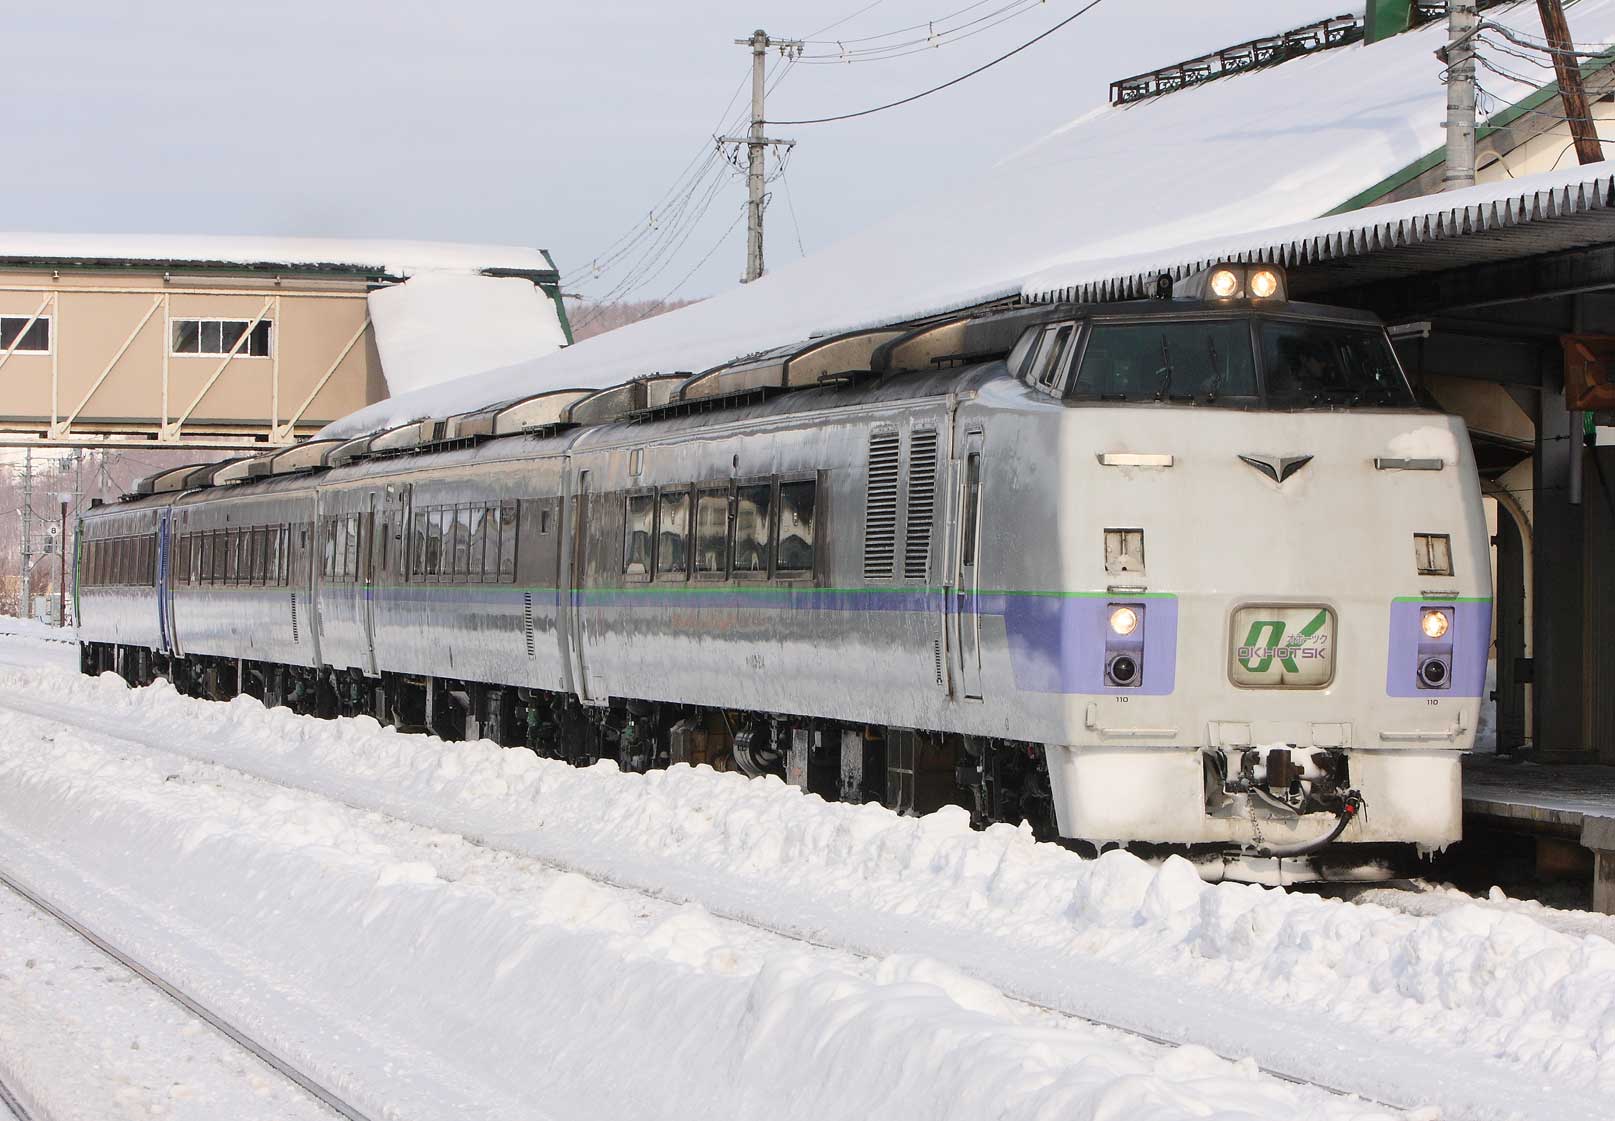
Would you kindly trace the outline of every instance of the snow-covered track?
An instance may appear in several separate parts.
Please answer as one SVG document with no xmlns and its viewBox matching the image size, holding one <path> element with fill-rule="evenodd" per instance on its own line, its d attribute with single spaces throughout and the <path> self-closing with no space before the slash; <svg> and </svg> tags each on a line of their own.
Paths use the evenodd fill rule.
<svg viewBox="0 0 1615 1121">
<path fill-rule="evenodd" d="M 88 927 L 3 869 L 0 869 L 0 884 L 35 908 L 59 922 L 108 957 L 139 977 L 249 1053 L 349 1121 L 374 1121 L 371 1117 L 160 975 L 107 941 Z M 28 1112 L 4 1084 L 0 1082 L 0 1102 L 21 1121 L 41 1121 Z"/>
<path fill-rule="evenodd" d="M 821 950 L 829 950 L 868 960 L 883 956 L 880 950 L 850 941 L 820 938 L 790 924 L 771 922 L 751 912 L 722 906 L 679 891 L 613 876 L 581 863 L 525 852 L 523 857 L 552 870 L 575 875 L 601 886 L 669 904 L 697 903 L 714 917 Z M 122 742 L 138 749 L 155 749 L 226 767 L 170 741 L 121 728 L 115 721 L 65 706 L 40 704 L 18 695 L 0 692 L 0 708 L 94 734 L 98 739 Z M 0 881 L 64 922 L 203 1017 L 353 1121 L 361 1121 L 362 1115 L 330 1097 L 265 1051 L 260 1050 L 227 1025 L 104 944 L 94 936 L 0 872 Z M 1001 993 L 1014 1003 L 1172 1048 L 1193 1042 L 1231 1061 L 1247 1061 L 1252 1057 L 1228 1048 L 1221 1048 L 1204 1039 L 1172 1038 L 1120 1020 L 1107 1019 L 1000 986 Z M 1256 1067 L 1266 1075 L 1297 1086 L 1310 1087 L 1338 1097 L 1359 1099 L 1400 1112 L 1410 1111 L 1425 1103 L 1401 1102 L 1302 1074 L 1274 1063 L 1255 1061 Z M 473 845 L 500 850 L 497 840 L 467 832 L 459 834 Z M 288 788 L 308 791 L 306 787 L 265 775 L 255 776 Z M 1443 1115 L 1451 1121 L 1463 1121 L 1464 1113 L 1449 1111 Z"/>
<path fill-rule="evenodd" d="M 25 1106 L 8 1086 L 3 1079 L 0 1079 L 0 1121 L 8 1117 L 18 1121 L 42 1121 Z"/>
</svg>

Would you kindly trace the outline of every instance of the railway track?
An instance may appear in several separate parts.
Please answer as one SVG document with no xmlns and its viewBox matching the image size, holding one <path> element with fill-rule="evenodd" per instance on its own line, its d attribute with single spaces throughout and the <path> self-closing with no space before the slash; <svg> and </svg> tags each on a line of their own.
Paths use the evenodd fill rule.
<svg viewBox="0 0 1615 1121">
<path fill-rule="evenodd" d="M 10 1088 L 3 1079 L 0 1079 L 0 1121 L 10 1118 L 14 1121 L 42 1121 L 21 1102 L 18 1097 Z"/>
<path fill-rule="evenodd" d="M 270 1068 L 290 1081 L 338 1115 L 351 1121 L 373 1121 L 372 1117 L 311 1076 L 139 961 L 125 953 L 6 870 L 0 868 L 0 885 L 67 928 L 107 957 L 136 975 Z M 47 1121 L 26 1109 L 15 1093 L 0 1080 L 0 1104 L 19 1121 Z"/>
<path fill-rule="evenodd" d="M 578 863 L 523 851 L 518 855 L 550 870 L 575 875 L 608 888 L 670 905 L 697 903 L 714 917 L 807 946 L 873 961 L 885 956 L 882 950 L 823 939 L 787 924 L 771 922 L 749 913 L 723 907 L 671 890 L 615 877 Z M 0 708 L 148 750 L 155 750 L 230 770 L 237 769 L 154 736 L 142 736 L 88 712 L 35 702 L 0 690 Z M 1117 1032 L 1163 1047 L 1176 1048 L 1191 1042 L 1216 1052 L 1232 1063 L 1251 1057 L 1199 1039 L 1174 1038 L 1130 1024 L 1055 1005 L 985 978 L 1014 1003 L 1072 1021 Z M 305 1088 L 352 1121 L 364 1121 L 363 1116 L 307 1081 L 292 1068 L 242 1038 L 236 1031 L 138 966 L 126 961 L 98 939 L 24 890 L 25 897 L 38 904 L 148 979 Z M 1334 1096 L 1368 1101 L 1395 1111 L 1410 1111 L 1425 1103 L 1397 1101 L 1313 1077 L 1276 1064 L 1257 1061 L 1258 1069 L 1268 1076 L 1298 1086 L 1310 1087 Z M 254 778 L 321 797 L 331 796 L 279 778 L 242 771 Z M 459 835 L 475 846 L 506 852 L 486 836 L 461 831 Z M 16 883 L 0 871 L 0 882 L 18 891 Z M 375 811 L 375 807 L 344 803 L 360 810 Z M 1461 1114 L 1446 1114 L 1454 1121 L 1460 1121 Z M 398 820 L 410 820 L 391 813 Z"/>
</svg>

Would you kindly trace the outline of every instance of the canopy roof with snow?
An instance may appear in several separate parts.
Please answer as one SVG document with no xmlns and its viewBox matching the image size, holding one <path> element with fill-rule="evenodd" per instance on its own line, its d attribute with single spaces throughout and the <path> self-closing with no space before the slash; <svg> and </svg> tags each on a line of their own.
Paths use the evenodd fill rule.
<svg viewBox="0 0 1615 1121">
<path fill-rule="evenodd" d="M 1443 140 L 1445 93 L 1435 52 L 1446 40 L 1439 22 L 1375 43 L 1340 47 L 1124 106 L 1099 105 L 964 184 L 948 183 L 937 195 L 863 232 L 752 283 L 680 310 L 599 336 L 544 358 L 474 375 L 379 403 L 328 426 L 325 435 L 354 436 L 424 417 L 444 416 L 563 387 L 601 387 L 652 374 L 702 370 L 784 343 L 975 306 L 989 301 L 1114 294 L 1125 287 L 1119 280 L 1177 268 L 1214 252 L 1258 252 L 1260 247 L 1333 236 L 1340 245 L 1376 225 L 1367 214 L 1342 215 L 1337 227 L 1262 237 L 1250 233 L 1309 222 L 1347 202 L 1366 203 L 1373 189 L 1437 151 Z M 1557 210 L 1537 195 L 1591 182 L 1583 197 L 1608 196 L 1609 167 L 1552 173 L 1539 182 L 1475 188 L 1473 211 L 1455 195 L 1410 204 L 1398 237 L 1419 241 L 1418 230 L 1455 231 L 1437 213 L 1456 207 L 1462 221 L 1501 209 L 1510 218 Z M 1615 41 L 1615 0 L 1583 0 L 1569 9 L 1573 33 L 1579 42 Z M 1535 4 L 1489 9 L 1487 18 L 1539 36 Z M 1537 87 L 1493 79 L 1492 89 L 1512 103 L 1537 93 Z M 1317 5 L 1294 5 L 1295 14 L 1318 18 Z"/>
</svg>

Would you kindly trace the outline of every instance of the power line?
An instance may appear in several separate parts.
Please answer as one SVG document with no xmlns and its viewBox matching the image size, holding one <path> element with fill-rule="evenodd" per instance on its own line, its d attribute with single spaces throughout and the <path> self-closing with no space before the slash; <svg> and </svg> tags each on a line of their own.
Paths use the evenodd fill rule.
<svg viewBox="0 0 1615 1121">
<path fill-rule="evenodd" d="M 1001 63 L 1032 46 L 1068 25 L 1097 6 L 1103 0 L 1091 0 L 1079 10 L 1030 40 L 988 62 L 949 81 L 902 99 L 856 112 L 820 118 L 800 120 L 768 121 L 767 124 L 795 126 L 811 124 L 828 123 L 861 117 L 910 103 L 958 84 Z"/>
<path fill-rule="evenodd" d="M 850 49 L 840 42 L 836 51 L 819 53 L 805 52 L 801 60 L 812 65 L 842 65 L 858 62 L 885 61 L 933 50 L 967 40 L 1045 5 L 1048 0 L 1012 0 L 1003 6 L 955 28 L 933 31 L 923 37 L 871 47 Z"/>
</svg>

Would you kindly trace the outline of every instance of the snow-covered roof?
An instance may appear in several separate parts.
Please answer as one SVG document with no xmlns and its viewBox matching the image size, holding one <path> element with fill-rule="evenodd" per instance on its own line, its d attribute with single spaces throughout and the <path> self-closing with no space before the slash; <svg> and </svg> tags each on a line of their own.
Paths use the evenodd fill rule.
<svg viewBox="0 0 1615 1121">
<path fill-rule="evenodd" d="M 607 333 L 544 358 L 472 376 L 381 402 L 329 426 L 328 432 L 354 435 L 425 416 L 450 414 L 554 388 L 607 385 L 654 372 L 695 371 L 780 343 L 966 307 L 1100 271 L 1120 275 L 1117 263 L 1194 257 L 1184 248 L 1312 220 L 1431 152 L 1443 142 L 1445 92 L 1434 51 L 1446 41 L 1445 25 L 1438 22 L 1375 44 L 1339 48 L 1117 109 L 1104 102 L 971 180 L 958 181 L 960 161 L 940 158 L 931 166 L 948 171 L 927 180 L 922 167 L 912 170 L 915 183 L 935 193 L 868 229 L 752 283 L 668 314 Z M 1582 0 L 1567 12 L 1577 42 L 1615 41 L 1615 0 Z M 1488 18 L 1540 36 L 1534 4 L 1488 10 Z M 1490 88 L 1504 101 L 1518 100 L 1534 88 L 1489 75 Z"/>
<path fill-rule="evenodd" d="M 199 266 L 229 265 L 256 268 L 334 269 L 401 278 L 427 271 L 486 272 L 554 279 L 555 266 L 544 250 L 524 247 L 420 241 L 282 237 L 0 232 L 0 261 L 139 262 Z"/>
<path fill-rule="evenodd" d="M 1407 272 L 1427 271 L 1490 259 L 1499 254 L 1522 255 L 1513 242 L 1519 235 L 1530 234 L 1529 254 L 1543 253 L 1615 240 L 1615 164 L 1614 160 L 1487 184 L 1248 233 L 1228 235 L 1185 246 L 1109 260 L 1062 265 L 1029 277 L 1022 286 L 1021 295 L 1030 302 L 1089 302 L 1148 297 L 1161 272 L 1180 280 L 1220 261 L 1264 261 L 1291 267 L 1350 267 L 1356 282 Z"/>
</svg>

